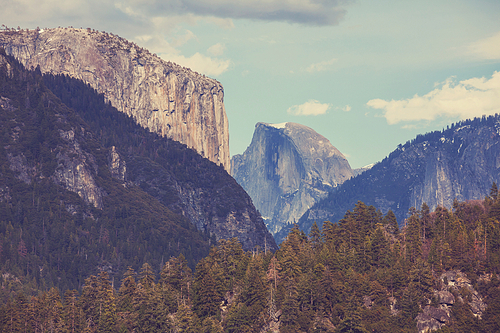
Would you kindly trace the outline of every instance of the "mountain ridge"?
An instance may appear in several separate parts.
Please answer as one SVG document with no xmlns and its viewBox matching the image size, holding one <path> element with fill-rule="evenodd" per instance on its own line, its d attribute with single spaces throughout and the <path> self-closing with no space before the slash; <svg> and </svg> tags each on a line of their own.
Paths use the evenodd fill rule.
<svg viewBox="0 0 500 333">
<path fill-rule="evenodd" d="M 342 218 L 344 213 L 358 201 L 373 205 L 385 213 L 390 209 L 394 212 L 400 224 L 404 222 L 411 207 L 420 208 L 424 201 L 432 210 L 438 206 L 451 208 L 455 199 L 462 201 L 483 199 L 488 194 L 493 182 L 498 182 L 500 176 L 500 116 L 496 115 L 457 122 L 445 129 L 417 136 L 412 140 L 400 145 L 383 160 L 377 163 L 369 170 L 346 182 L 321 202 L 304 214 L 299 223 L 308 231 L 314 219 L 319 223 L 326 220 L 337 221 Z"/>
<path fill-rule="evenodd" d="M 40 66 L 42 73 L 65 74 L 84 81 L 89 84 L 100 93 L 120 111 L 132 116 L 140 125 L 152 131 L 185 144 L 217 164 L 222 164 L 229 171 L 230 163 L 228 122 L 224 104 L 224 90 L 221 84 L 217 81 L 194 72 L 186 68 L 164 60 L 135 44 L 115 35 L 90 29 L 54 28 L 53 29 L 17 30 L 0 30 L 0 43 L 9 55 L 13 55 L 27 68 Z"/>
<path fill-rule="evenodd" d="M 193 269 L 197 261 L 208 253 L 209 247 L 218 239 L 238 237 L 246 250 L 259 246 L 263 249 L 276 250 L 276 245 L 246 193 L 224 169 L 180 143 L 148 131 L 104 101 L 104 97 L 83 82 L 69 77 L 42 74 L 40 70 L 26 71 L 22 65 L 0 48 L 0 105 L 2 109 L 0 132 L 0 256 L 2 271 L 31 276 L 37 289 L 44 285 L 65 288 L 79 288 L 85 276 L 102 269 L 115 277 L 120 277 L 127 264 L 136 268 L 146 260 L 157 269 L 171 256 L 184 255 Z M 147 178 L 170 178 L 170 183 L 151 184 Z M 200 220 L 193 220 L 188 209 L 200 214 Z M 154 168 L 155 173 L 144 171 Z"/>
</svg>

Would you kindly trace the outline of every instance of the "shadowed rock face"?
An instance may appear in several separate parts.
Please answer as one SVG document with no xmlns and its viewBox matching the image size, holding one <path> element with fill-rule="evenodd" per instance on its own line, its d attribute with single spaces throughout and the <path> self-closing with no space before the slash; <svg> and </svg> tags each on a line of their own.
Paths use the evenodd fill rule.
<svg viewBox="0 0 500 333">
<path fill-rule="evenodd" d="M 410 207 L 420 208 L 425 201 L 432 211 L 438 206 L 451 208 L 455 198 L 459 201 L 484 199 L 489 193 L 492 183 L 500 181 L 500 116 L 491 116 L 483 119 L 478 118 L 451 125 L 449 129 L 418 136 L 413 140 L 401 145 L 386 158 L 358 176 L 346 182 L 327 198 L 310 209 L 302 218 L 300 226 L 307 231 L 315 219 L 318 223 L 327 220 L 336 222 L 343 217 L 346 211 L 352 209 L 358 200 L 375 207 L 385 213 L 390 209 L 396 214 L 399 223 L 402 224 Z"/>
<path fill-rule="evenodd" d="M 5 48 L 7 54 L 14 56 L 27 68 L 39 66 L 43 73 L 64 74 L 82 80 L 104 95 L 118 110 L 130 115 L 142 126 L 152 131 L 185 144 L 215 163 L 224 165 L 225 169 L 229 170 L 230 165 L 228 123 L 223 101 L 224 94 L 222 85 L 217 81 L 198 74 L 177 65 L 163 60 L 123 38 L 110 34 L 86 29 L 58 28 L 54 29 L 22 31 L 4 31 L 0 33 L 0 46 Z"/>
<path fill-rule="evenodd" d="M 0 50 L 0 126 L 4 131 L 0 145 L 4 163 L 0 180 L 0 202 L 10 202 L 16 193 L 5 183 L 3 174 L 7 169 L 17 181 L 30 185 L 49 180 L 60 188 L 76 193 L 86 205 L 82 205 L 71 196 L 69 200 L 56 199 L 73 215 L 78 213 L 93 218 L 92 211 L 104 214 L 112 207 L 112 217 L 121 220 L 127 220 L 129 208 L 114 211 L 113 200 L 124 200 L 126 204 L 135 205 L 131 210 L 147 216 L 151 210 L 158 216 L 180 226 L 189 236 L 194 229 L 188 225 L 187 220 L 217 240 L 237 237 L 244 250 L 251 250 L 258 246 L 263 250 L 277 250 L 277 246 L 248 195 L 225 170 L 178 142 L 163 138 L 142 128 L 131 119 L 105 103 L 99 95 L 76 79 L 59 77 L 55 79 L 48 75 L 43 78 L 38 71 L 28 72 L 10 56 L 5 56 Z M 87 104 L 71 102 L 79 98 L 85 99 Z M 108 119 L 114 119 L 114 123 L 108 124 Z"/>
<path fill-rule="evenodd" d="M 275 125 L 263 123 L 257 123 L 251 144 L 243 154 L 232 156 L 232 175 L 251 197 L 256 207 L 267 220 L 268 229 L 274 234 L 280 231 L 283 226 L 297 221 L 307 209 L 320 199 L 325 198 L 330 190 L 353 176 L 352 171 L 345 157 L 325 138 L 306 126 L 294 123 L 287 123 Z"/>
</svg>

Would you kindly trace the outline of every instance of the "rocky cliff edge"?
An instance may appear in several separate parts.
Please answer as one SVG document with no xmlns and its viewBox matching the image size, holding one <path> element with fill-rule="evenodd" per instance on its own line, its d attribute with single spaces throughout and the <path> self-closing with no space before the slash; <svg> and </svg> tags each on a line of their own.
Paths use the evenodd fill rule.
<svg viewBox="0 0 500 333">
<path fill-rule="evenodd" d="M 56 28 L 55 29 L 17 30 L 0 30 L 0 47 L 4 48 L 8 54 L 14 56 L 27 68 L 40 66 L 42 73 L 63 74 L 82 80 L 104 95 L 107 100 L 120 111 L 132 116 L 140 125 L 152 131 L 185 144 L 213 162 L 224 166 L 229 172 L 230 164 L 228 122 L 223 102 L 224 94 L 222 85 L 215 80 L 204 76 L 170 62 L 165 61 L 137 45 L 115 35 L 90 29 Z"/>
</svg>

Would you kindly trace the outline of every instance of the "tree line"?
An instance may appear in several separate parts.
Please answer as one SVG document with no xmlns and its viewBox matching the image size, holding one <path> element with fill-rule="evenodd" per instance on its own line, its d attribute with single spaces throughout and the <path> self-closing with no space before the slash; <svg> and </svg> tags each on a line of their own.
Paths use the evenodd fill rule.
<svg viewBox="0 0 500 333">
<path fill-rule="evenodd" d="M 106 271 L 87 278 L 80 294 L 75 290 L 60 291 L 54 288 L 31 297 L 18 294 L 1 307 L 1 331 L 52 332 L 249 332 L 273 331 L 292 332 L 416 332 L 416 317 L 425 305 L 435 302 L 434 292 L 441 282 L 437 276 L 451 269 L 464 271 L 488 305 L 480 318 L 474 315 L 467 300 L 466 289 L 457 294 L 450 321 L 441 328 L 440 332 L 494 332 L 499 330 L 500 297 L 498 273 L 500 253 L 500 201 L 495 183 L 489 196 L 482 201 L 456 202 L 451 210 L 438 206 L 432 213 L 425 203 L 420 209 L 410 208 L 409 217 L 400 229 L 391 210 L 385 216 L 374 207 L 360 202 L 337 223 L 324 222 L 321 231 L 315 223 L 308 235 L 294 227 L 276 253 L 259 250 L 244 252 L 236 239 L 222 240 L 197 265 L 193 273 L 182 255 L 167 260 L 158 273 L 146 262 L 137 273 L 130 267 L 119 282 L 109 278 Z"/>
</svg>

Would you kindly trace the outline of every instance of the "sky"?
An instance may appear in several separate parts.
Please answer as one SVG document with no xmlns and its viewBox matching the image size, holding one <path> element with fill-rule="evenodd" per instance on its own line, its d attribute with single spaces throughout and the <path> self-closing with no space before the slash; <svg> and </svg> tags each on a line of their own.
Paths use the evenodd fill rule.
<svg viewBox="0 0 500 333">
<path fill-rule="evenodd" d="M 0 0 L 0 24 L 16 28 L 88 27 L 115 34 L 130 40 L 165 59 L 190 68 L 220 81 L 224 87 L 224 101 L 229 122 L 231 155 L 243 153 L 250 143 L 256 123 L 296 122 L 310 127 L 325 137 L 346 156 L 352 168 L 358 168 L 381 160 L 398 146 L 420 134 L 442 129 L 456 121 L 500 112 L 500 0 L 377 0 L 70 0 Z"/>
</svg>

